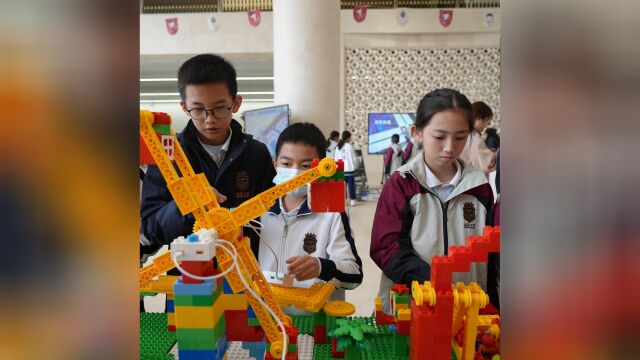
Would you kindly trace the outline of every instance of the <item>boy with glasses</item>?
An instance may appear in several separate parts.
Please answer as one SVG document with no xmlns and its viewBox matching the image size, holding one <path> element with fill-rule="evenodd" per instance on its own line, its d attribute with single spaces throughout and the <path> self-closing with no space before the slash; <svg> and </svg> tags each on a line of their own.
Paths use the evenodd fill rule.
<svg viewBox="0 0 640 360">
<path fill-rule="evenodd" d="M 217 191 L 218 200 L 222 206 L 229 208 L 235 207 L 272 186 L 272 180 L 276 175 L 270 154 L 266 146 L 242 131 L 242 127 L 232 116 L 241 107 L 242 97 L 237 94 L 236 71 L 228 61 L 218 55 L 210 54 L 200 54 L 186 61 L 178 70 L 178 85 L 181 98 L 180 106 L 190 119 L 186 127 L 177 137 L 188 159 L 196 173 L 204 173 L 210 183 Z M 156 244 L 170 244 L 177 236 L 185 236 L 191 233 L 195 221 L 192 215 L 183 216 L 172 197 L 161 174 L 155 165 L 150 165 L 145 177 L 142 189 L 141 216 L 142 231 L 147 239 Z M 244 232 L 252 238 L 252 248 L 256 253 L 258 244 L 252 232 Z"/>
</svg>

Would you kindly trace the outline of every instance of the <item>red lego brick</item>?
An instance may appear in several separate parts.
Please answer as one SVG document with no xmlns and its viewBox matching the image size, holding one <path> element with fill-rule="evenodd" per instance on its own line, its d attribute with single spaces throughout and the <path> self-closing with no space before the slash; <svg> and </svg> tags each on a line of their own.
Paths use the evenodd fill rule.
<svg viewBox="0 0 640 360">
<path fill-rule="evenodd" d="M 375 318 L 376 324 L 380 325 L 384 325 L 395 324 L 395 320 L 394 316 L 390 315 L 387 314 L 382 311 L 376 311 L 375 316 Z"/>
<path fill-rule="evenodd" d="M 168 325 L 167 331 L 170 332 L 176 332 L 176 325 Z"/>
<path fill-rule="evenodd" d="M 248 315 L 246 310 L 225 310 L 225 324 L 227 341 L 245 341 L 256 342 L 264 340 L 264 332 L 261 327 L 248 325 Z"/>
<path fill-rule="evenodd" d="M 410 335 L 410 331 L 411 321 L 405 320 L 407 321 L 398 321 L 397 324 L 398 335 L 404 336 L 408 336 Z"/>
<path fill-rule="evenodd" d="M 286 333 L 289 339 L 289 344 L 297 344 L 298 331 L 297 327 L 294 326 L 288 327 L 285 326 Z"/>
<path fill-rule="evenodd" d="M 213 263 L 213 260 L 209 261 L 184 261 L 180 264 L 183 269 L 187 272 L 194 275 L 204 277 L 214 275 L 215 271 Z M 201 280 L 194 279 L 185 274 L 183 274 L 181 279 L 184 284 L 198 284 L 204 282 Z"/>
<path fill-rule="evenodd" d="M 314 212 L 345 212 L 345 203 L 344 199 L 345 189 L 345 184 L 343 180 L 338 181 L 330 180 L 331 181 L 313 182 L 311 184 L 311 189 L 310 193 L 311 203 L 311 210 Z"/>
<path fill-rule="evenodd" d="M 403 284 L 394 284 L 394 286 L 390 289 L 393 291 L 401 295 L 410 292 L 409 288 L 405 285 Z"/>
<path fill-rule="evenodd" d="M 171 118 L 167 113 L 161 112 L 151 112 L 154 116 L 154 121 L 153 125 L 171 125 Z"/>
<path fill-rule="evenodd" d="M 337 339 L 338 338 L 334 337 L 332 339 L 332 357 L 335 358 L 344 358 L 345 356 L 345 352 L 343 351 L 337 351 Z"/>
<path fill-rule="evenodd" d="M 314 344 L 326 344 L 327 340 L 326 335 L 326 325 L 314 325 Z"/>
</svg>

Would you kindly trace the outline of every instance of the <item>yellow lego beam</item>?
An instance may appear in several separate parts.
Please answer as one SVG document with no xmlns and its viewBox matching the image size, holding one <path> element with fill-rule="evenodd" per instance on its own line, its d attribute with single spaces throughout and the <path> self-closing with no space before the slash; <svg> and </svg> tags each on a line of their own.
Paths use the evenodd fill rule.
<svg viewBox="0 0 640 360">
<path fill-rule="evenodd" d="M 314 284 L 309 288 L 290 287 L 281 285 L 272 284 L 271 289 L 277 302 L 282 306 L 290 306 L 292 305 L 301 310 L 315 313 L 321 310 L 328 300 L 335 288 L 330 282 L 325 284 Z"/>
</svg>

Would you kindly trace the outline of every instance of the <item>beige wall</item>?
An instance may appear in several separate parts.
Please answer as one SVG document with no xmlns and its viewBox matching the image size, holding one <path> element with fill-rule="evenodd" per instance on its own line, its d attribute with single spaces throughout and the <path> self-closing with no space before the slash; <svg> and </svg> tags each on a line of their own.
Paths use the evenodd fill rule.
<svg viewBox="0 0 640 360">
<path fill-rule="evenodd" d="M 361 23 L 354 22 L 352 10 L 340 10 L 340 28 L 341 58 L 345 48 L 442 48 L 499 47 L 500 39 L 501 14 L 499 8 L 475 9 L 454 9 L 453 22 L 445 29 L 438 22 L 439 9 L 407 9 L 410 21 L 404 25 L 398 24 L 396 18 L 398 9 L 368 9 L 366 20 Z M 246 12 L 236 13 L 216 13 L 219 25 L 216 31 L 210 29 L 208 23 L 209 14 L 163 14 L 141 15 L 140 29 L 141 55 L 195 54 L 205 52 L 214 52 L 222 54 L 271 54 L 273 50 L 273 17 L 271 12 L 262 12 L 262 22 L 257 28 L 249 25 Z M 381 173 L 380 156 L 368 156 L 365 148 L 363 152 L 370 186 L 378 186 Z M 179 31 L 174 37 L 166 32 L 164 18 L 179 17 Z M 340 121 L 339 130 L 344 130 L 344 90 L 340 93 Z M 483 24 L 486 12 L 494 13 L 494 24 L 488 28 Z M 187 121 L 180 113 L 176 113 L 176 130 Z M 340 64 L 340 88 L 344 89 L 344 59 Z M 246 109 L 274 105 L 267 103 L 251 103 Z M 156 108 L 170 108 L 177 104 L 157 104 Z"/>
</svg>

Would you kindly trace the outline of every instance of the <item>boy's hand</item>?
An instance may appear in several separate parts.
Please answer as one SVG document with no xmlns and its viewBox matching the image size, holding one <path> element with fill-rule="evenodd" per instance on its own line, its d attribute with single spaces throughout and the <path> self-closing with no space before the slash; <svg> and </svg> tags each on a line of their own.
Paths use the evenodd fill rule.
<svg viewBox="0 0 640 360">
<path fill-rule="evenodd" d="M 214 187 L 210 187 L 212 188 L 214 192 L 218 203 L 220 204 L 224 203 L 227 199 L 227 197 L 218 192 Z"/>
<path fill-rule="evenodd" d="M 288 265 L 288 274 L 295 276 L 296 281 L 302 281 L 311 279 L 315 278 L 319 276 L 321 271 L 319 259 L 305 254 L 306 255 L 292 257 L 286 260 L 286 262 Z"/>
</svg>

